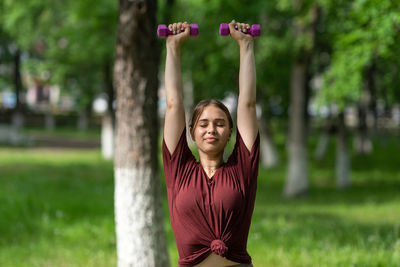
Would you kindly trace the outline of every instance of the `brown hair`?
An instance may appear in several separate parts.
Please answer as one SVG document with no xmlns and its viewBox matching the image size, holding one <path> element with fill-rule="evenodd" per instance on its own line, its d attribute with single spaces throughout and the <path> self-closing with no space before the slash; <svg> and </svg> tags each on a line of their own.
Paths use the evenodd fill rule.
<svg viewBox="0 0 400 267">
<path fill-rule="evenodd" d="M 197 123 L 199 119 L 199 118 L 203 111 L 205 107 L 212 105 L 215 106 L 223 111 L 226 115 L 228 119 L 230 128 L 231 130 L 233 127 L 233 121 L 230 113 L 228 109 L 221 101 L 214 99 L 206 99 L 208 100 L 203 100 L 199 102 L 196 106 L 193 111 L 191 120 L 189 125 L 191 134 Z"/>
</svg>

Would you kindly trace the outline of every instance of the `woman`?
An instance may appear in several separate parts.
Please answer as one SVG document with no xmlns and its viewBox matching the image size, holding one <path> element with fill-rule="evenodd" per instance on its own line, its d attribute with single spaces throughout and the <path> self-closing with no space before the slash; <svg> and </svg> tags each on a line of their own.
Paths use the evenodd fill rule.
<svg viewBox="0 0 400 267">
<path fill-rule="evenodd" d="M 252 36 L 244 33 L 249 29 L 249 25 L 232 21 L 229 25 L 231 36 L 240 46 L 239 93 L 237 115 L 237 133 L 235 147 L 227 162 L 223 162 L 224 149 L 232 133 L 232 120 L 228 110 L 222 103 L 216 100 L 201 101 L 194 110 L 190 127 L 190 133 L 197 146 L 200 159 L 198 163 L 187 146 L 180 66 L 180 46 L 189 37 L 190 29 L 187 23 L 176 23 L 169 25 L 169 29 L 175 33 L 166 38 L 167 54 L 166 59 L 165 80 L 167 109 L 165 116 L 163 151 L 163 161 L 166 180 L 171 223 L 180 257 L 178 262 L 180 267 L 193 266 L 209 267 L 222 266 L 252 266 L 251 259 L 246 250 L 248 233 L 254 206 L 259 156 L 259 137 L 256 116 L 256 77 Z"/>
</svg>

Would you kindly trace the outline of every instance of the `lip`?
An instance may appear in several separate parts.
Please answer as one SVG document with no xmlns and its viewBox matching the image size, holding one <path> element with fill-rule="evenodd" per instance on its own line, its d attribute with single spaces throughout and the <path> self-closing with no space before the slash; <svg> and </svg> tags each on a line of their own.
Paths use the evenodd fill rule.
<svg viewBox="0 0 400 267">
<path fill-rule="evenodd" d="M 219 139 L 212 137 L 207 137 L 209 138 L 205 138 L 204 141 L 208 143 L 212 143 L 217 141 Z"/>
</svg>

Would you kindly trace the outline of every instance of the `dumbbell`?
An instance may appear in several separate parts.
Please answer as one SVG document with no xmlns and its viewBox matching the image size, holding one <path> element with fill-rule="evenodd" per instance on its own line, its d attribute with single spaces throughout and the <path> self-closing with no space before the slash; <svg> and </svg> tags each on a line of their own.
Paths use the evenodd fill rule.
<svg viewBox="0 0 400 267">
<path fill-rule="evenodd" d="M 253 36 L 254 37 L 259 37 L 260 35 L 260 25 L 258 24 L 253 24 L 250 29 L 248 29 L 245 33 L 245 34 L 249 34 Z M 219 32 L 221 36 L 226 36 L 230 34 L 230 32 L 229 25 L 226 23 L 221 23 Z"/>
<path fill-rule="evenodd" d="M 169 35 L 173 35 L 173 32 L 169 30 L 169 28 L 164 24 L 160 25 L 158 25 L 157 33 L 159 38 L 163 38 L 168 36 Z M 197 36 L 199 31 L 198 29 L 198 25 L 196 24 L 190 24 L 190 36 L 195 37 L 193 36 Z"/>
</svg>

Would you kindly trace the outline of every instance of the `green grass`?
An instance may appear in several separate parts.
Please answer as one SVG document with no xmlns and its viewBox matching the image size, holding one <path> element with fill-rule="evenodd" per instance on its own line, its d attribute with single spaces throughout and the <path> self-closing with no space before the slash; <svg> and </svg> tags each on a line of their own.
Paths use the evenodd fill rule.
<svg viewBox="0 0 400 267">
<path fill-rule="evenodd" d="M 101 129 L 91 128 L 84 131 L 77 131 L 76 128 L 68 127 L 56 127 L 50 131 L 43 130 L 43 128 L 37 127 L 30 127 L 28 128 L 24 128 L 23 133 L 33 138 L 38 138 L 36 137 L 45 138 L 61 138 L 72 139 L 82 141 L 97 139 L 100 139 Z"/>
<path fill-rule="evenodd" d="M 373 156 L 353 156 L 352 189 L 336 190 L 334 179 L 334 150 L 331 146 L 326 159 L 321 162 L 310 161 L 311 187 L 307 197 L 291 200 L 284 199 L 281 194 L 286 171 L 284 154 L 281 166 L 271 170 L 260 169 L 256 203 L 248 245 L 248 250 L 256 267 L 267 266 L 400 266 L 400 169 L 397 157 L 399 146 L 397 142 L 389 140 L 385 143 L 377 142 Z M 103 161 L 98 150 L 53 150 L 18 148 L 0 148 L 0 266 L 115 266 L 116 261 L 113 206 L 113 169 L 111 161 Z M 172 266 L 176 266 L 178 257 L 169 220 L 166 215 L 165 222 Z M 283 151 L 283 142 L 279 142 L 281 151 Z"/>
</svg>

